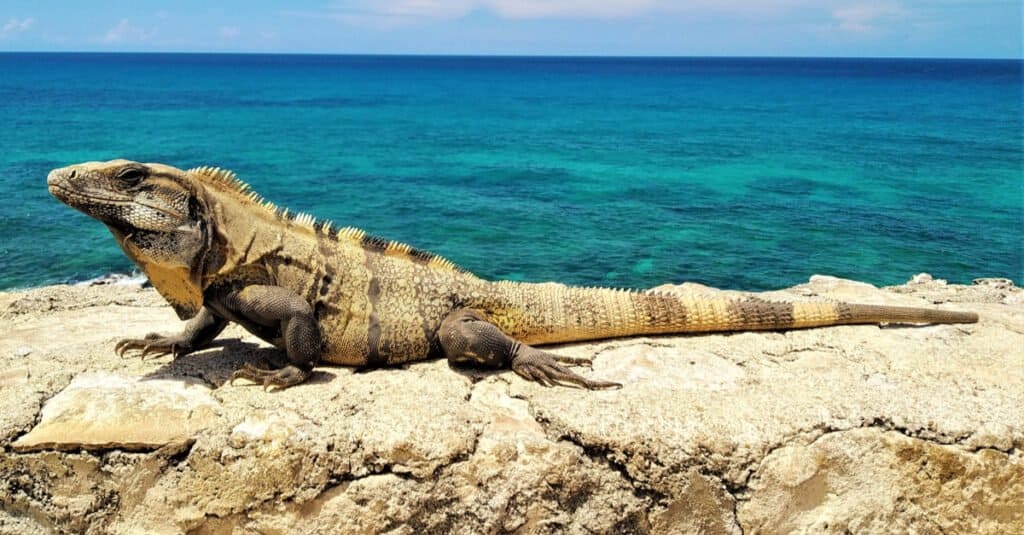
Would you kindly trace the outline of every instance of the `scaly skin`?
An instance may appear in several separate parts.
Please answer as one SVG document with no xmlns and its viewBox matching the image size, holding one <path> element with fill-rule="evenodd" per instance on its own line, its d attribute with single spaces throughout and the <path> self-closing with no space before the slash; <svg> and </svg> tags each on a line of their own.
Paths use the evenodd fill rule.
<svg viewBox="0 0 1024 535">
<path fill-rule="evenodd" d="M 572 384 L 592 389 L 621 386 L 616 383 L 587 379 L 562 365 L 588 364 L 585 360 L 552 355 L 530 345 L 649 334 L 784 329 L 859 323 L 945 323 L 978 321 L 976 314 L 941 310 L 825 302 L 779 303 L 750 298 L 740 300 L 545 284 L 484 281 L 438 256 L 374 237 L 354 228 L 336 229 L 309 216 L 280 209 L 263 200 L 228 171 L 206 167 L 184 171 L 165 165 L 118 160 L 78 164 L 52 171 L 47 179 L 50 192 L 63 202 L 106 224 L 120 245 L 182 319 L 189 319 L 183 333 L 119 341 L 115 351 L 181 356 L 204 348 L 232 321 L 286 352 L 290 364 L 272 371 L 246 366 L 232 376 L 282 388 L 304 381 L 318 362 L 355 366 L 383 366 L 445 355 L 452 361 L 512 368 L 518 375 L 545 385 Z"/>
</svg>

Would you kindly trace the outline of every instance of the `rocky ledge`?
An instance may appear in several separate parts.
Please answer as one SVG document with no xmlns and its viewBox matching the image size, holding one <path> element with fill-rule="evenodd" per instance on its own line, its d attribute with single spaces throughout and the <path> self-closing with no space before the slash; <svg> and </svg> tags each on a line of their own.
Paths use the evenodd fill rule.
<svg viewBox="0 0 1024 535">
<path fill-rule="evenodd" d="M 116 338 L 179 329 L 175 316 L 153 291 L 123 286 L 45 288 L 0 294 L 0 533 L 71 532 L 112 533 L 285 533 L 739 533 L 816 532 L 1023 533 L 1024 525 L 1024 293 L 1007 280 L 983 279 L 970 286 L 949 285 L 922 275 L 903 286 L 880 289 L 862 283 L 817 276 L 807 284 L 766 295 L 774 299 L 830 299 L 976 310 L 979 324 L 914 327 L 849 326 L 797 331 L 625 339 L 560 347 L 565 355 L 594 357 L 593 376 L 624 382 L 622 390 L 596 392 L 537 386 L 512 374 L 451 369 L 444 360 L 370 371 L 322 367 L 309 383 L 277 393 L 225 381 L 242 362 L 266 360 L 273 352 L 240 330 L 228 330 L 220 346 L 180 359 L 120 359 L 112 353 Z M 688 283 L 668 288 L 685 293 L 717 291 Z"/>
</svg>

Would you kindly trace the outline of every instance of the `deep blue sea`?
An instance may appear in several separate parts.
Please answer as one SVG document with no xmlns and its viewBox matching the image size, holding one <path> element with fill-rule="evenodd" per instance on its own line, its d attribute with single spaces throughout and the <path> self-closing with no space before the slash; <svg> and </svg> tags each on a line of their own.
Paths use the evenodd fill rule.
<svg viewBox="0 0 1024 535">
<path fill-rule="evenodd" d="M 102 225 L 58 203 L 46 191 L 45 176 L 54 166 L 119 157 L 189 167 L 205 164 L 229 168 L 277 204 L 436 252 L 485 277 L 643 288 L 667 282 L 695 281 L 726 288 L 758 290 L 793 285 L 818 272 L 883 284 L 901 283 L 922 270 L 957 283 L 988 275 L 1024 279 L 1024 153 L 1022 61 L 808 59 L 447 57 L 136 54 L 36 54 L 0 53 L 0 289 L 80 280 L 133 269 Z"/>
</svg>

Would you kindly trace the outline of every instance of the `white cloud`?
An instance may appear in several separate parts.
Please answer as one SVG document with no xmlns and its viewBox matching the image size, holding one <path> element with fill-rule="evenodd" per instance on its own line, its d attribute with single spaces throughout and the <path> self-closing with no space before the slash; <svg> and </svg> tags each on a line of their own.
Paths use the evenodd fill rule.
<svg viewBox="0 0 1024 535">
<path fill-rule="evenodd" d="M 325 11 L 287 11 L 286 14 L 311 18 L 327 18 L 347 24 L 381 26 L 400 26 L 434 20 L 449 20 L 461 18 L 476 10 L 487 10 L 503 18 L 516 20 L 552 18 L 607 19 L 640 17 L 654 13 L 698 13 L 725 14 L 756 17 L 783 13 L 797 8 L 822 10 L 827 14 L 832 6 L 841 0 L 334 0 Z"/>
<path fill-rule="evenodd" d="M 528 19 L 558 17 L 589 18 L 615 18 L 636 16 L 647 12 L 659 4 L 654 0 L 565 0 L 561 1 L 535 0 L 488 0 L 480 3 L 490 8 L 503 17 L 511 19 Z"/>
<path fill-rule="evenodd" d="M 456 18 L 464 15 L 473 9 L 478 2 L 473 0 L 386 0 L 378 2 L 366 2 L 362 7 L 364 12 L 371 12 L 376 11 L 382 15 L 397 17 Z"/>
<path fill-rule="evenodd" d="M 635 19 L 655 17 L 674 17 L 680 20 L 698 20 L 703 17 L 715 18 L 720 25 L 730 20 L 738 25 L 756 23 L 769 27 L 793 18 L 805 27 L 815 31 L 859 35 L 877 34 L 895 23 L 913 18 L 914 12 L 902 6 L 913 0 L 333 0 L 325 9 L 312 11 L 286 11 L 286 15 L 332 20 L 346 25 L 388 30 L 439 21 L 456 20 L 467 16 L 476 11 L 486 11 L 506 20 L 569 19 Z"/>
<path fill-rule="evenodd" d="M 896 4 L 858 4 L 837 8 L 833 12 L 833 19 L 840 30 L 852 33 L 870 33 L 876 31 L 882 23 L 891 18 L 906 15 L 906 11 L 900 6 Z"/>
<path fill-rule="evenodd" d="M 326 9 L 313 11 L 287 10 L 280 11 L 285 15 L 313 19 L 326 19 L 348 25 L 387 29 L 433 20 L 458 19 L 472 11 L 479 0 L 383 0 L 375 2 L 371 0 L 342 0 L 331 3 Z"/>
<path fill-rule="evenodd" d="M 106 43 L 117 43 L 147 41 L 151 40 L 157 33 L 156 27 L 148 29 L 132 25 L 128 19 L 121 19 L 118 24 L 108 30 L 100 40 Z"/>
<path fill-rule="evenodd" d="M 459 19 L 477 10 L 488 10 L 505 19 L 578 18 L 623 18 L 645 14 L 666 1 L 652 0 L 564 0 L 558 1 L 540 0 L 339 0 L 334 2 L 324 11 L 283 11 L 287 15 L 309 18 L 325 18 L 348 25 L 390 29 L 427 22 Z"/>
<path fill-rule="evenodd" d="M 234 39 L 238 38 L 241 34 L 241 29 L 237 26 L 224 26 L 219 29 L 219 36 L 223 39 Z"/>
<path fill-rule="evenodd" d="M 35 25 L 35 19 L 31 17 L 21 19 L 11 18 L 5 23 L 0 31 L 0 35 L 7 37 L 30 30 Z"/>
</svg>

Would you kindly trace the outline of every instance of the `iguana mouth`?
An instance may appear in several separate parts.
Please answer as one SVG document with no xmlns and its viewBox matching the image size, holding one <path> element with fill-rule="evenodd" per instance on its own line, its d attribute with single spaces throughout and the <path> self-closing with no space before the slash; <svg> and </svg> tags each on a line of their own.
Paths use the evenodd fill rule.
<svg viewBox="0 0 1024 535">
<path fill-rule="evenodd" d="M 121 205 L 132 204 L 133 200 L 129 197 L 116 197 L 91 195 L 84 192 L 78 191 L 58 183 L 51 183 L 48 183 L 48 189 L 51 194 L 63 202 L 73 205 L 78 204 L 84 204 L 88 202 L 99 204 L 117 204 Z"/>
</svg>

